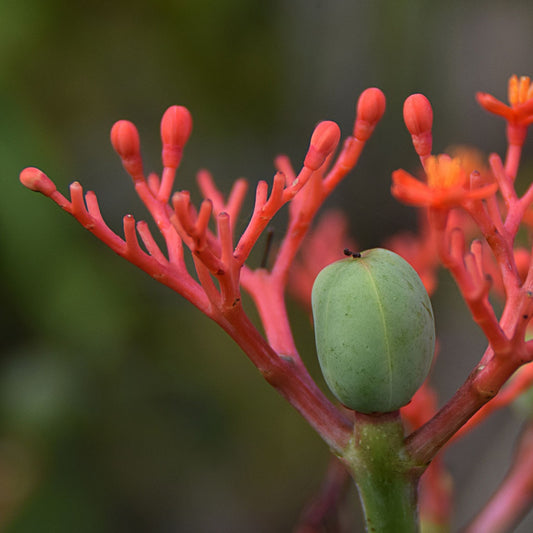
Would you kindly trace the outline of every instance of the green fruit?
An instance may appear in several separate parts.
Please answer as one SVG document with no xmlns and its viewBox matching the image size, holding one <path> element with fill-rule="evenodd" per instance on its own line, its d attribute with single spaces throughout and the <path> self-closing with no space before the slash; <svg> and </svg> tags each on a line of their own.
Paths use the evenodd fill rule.
<svg viewBox="0 0 533 533">
<path fill-rule="evenodd" d="M 312 302 L 318 358 L 326 382 L 339 401 L 351 409 L 365 413 L 394 411 L 408 403 L 428 374 L 433 358 L 435 342 L 434 317 L 429 297 L 415 270 L 400 256 L 387 250 L 377 248 L 357 254 L 329 265 L 318 274 L 312 290 Z"/>
</svg>

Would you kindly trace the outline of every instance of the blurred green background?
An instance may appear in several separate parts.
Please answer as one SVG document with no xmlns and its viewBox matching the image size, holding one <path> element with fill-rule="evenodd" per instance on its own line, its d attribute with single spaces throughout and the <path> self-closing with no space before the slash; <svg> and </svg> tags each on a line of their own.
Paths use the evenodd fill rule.
<svg viewBox="0 0 533 533">
<path fill-rule="evenodd" d="M 349 214 L 353 233 L 363 248 L 377 245 L 395 230 L 413 226 L 415 214 L 389 197 L 390 173 L 397 168 L 415 169 L 417 161 L 402 123 L 402 102 L 411 92 L 424 92 L 435 106 L 435 151 L 456 143 L 473 143 L 487 151 L 504 151 L 504 123 L 485 115 L 474 102 L 476 89 L 505 98 L 508 75 L 532 74 L 533 8 L 530 1 L 302 0 L 178 0 L 132 1 L 0 0 L 0 161 L 3 190 L 0 196 L 1 347 L 0 376 L 0 530 L 8 532 L 290 532 L 303 506 L 316 490 L 328 461 L 328 450 L 303 421 L 262 379 L 231 340 L 186 302 L 110 252 L 55 205 L 19 185 L 18 172 L 27 165 L 46 171 L 64 193 L 75 178 L 98 193 L 104 218 L 117 230 L 124 213 L 146 216 L 108 140 L 110 127 L 117 119 L 128 118 L 139 126 L 146 169 L 160 171 L 159 119 L 167 106 L 185 104 L 194 116 L 194 127 L 176 187 L 190 189 L 197 200 L 193 174 L 202 166 L 211 170 L 223 191 L 237 178 L 271 179 L 275 154 L 288 153 L 297 167 L 301 163 L 314 125 L 321 119 L 335 119 L 347 135 L 351 131 L 356 99 L 364 88 L 377 85 L 387 94 L 387 112 L 352 176 L 328 199 L 328 206 L 340 206 Z M 520 420 L 502 413 L 447 454 L 457 489 L 456 525 L 463 525 L 492 491 L 504 472 Z M 449 280 L 445 276 L 434 300 L 442 351 L 435 377 L 443 401 L 459 386 L 485 346 Z M 298 346 L 316 376 L 312 331 L 306 311 L 291 303 Z M 520 531 L 530 531 L 533 523 L 525 521 Z M 347 524 L 358 509 L 343 516 Z M 524 156 L 531 159 L 531 141 Z"/>
</svg>

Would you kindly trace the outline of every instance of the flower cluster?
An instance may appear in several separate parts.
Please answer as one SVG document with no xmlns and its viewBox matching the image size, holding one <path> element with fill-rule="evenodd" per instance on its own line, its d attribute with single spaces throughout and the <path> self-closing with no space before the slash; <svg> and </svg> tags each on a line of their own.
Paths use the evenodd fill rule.
<svg viewBox="0 0 533 533">
<path fill-rule="evenodd" d="M 521 196 L 517 195 L 514 184 L 528 127 L 533 121 L 533 88 L 529 78 L 512 76 L 509 81 L 509 107 L 487 93 L 477 93 L 477 99 L 482 107 L 506 120 L 508 147 L 505 162 L 496 154 L 489 155 L 487 166 L 474 150 L 455 150 L 449 154 L 431 155 L 432 107 L 423 95 L 411 95 L 404 104 L 404 118 L 427 178 L 422 182 L 401 169 L 393 173 L 392 194 L 402 202 L 422 208 L 421 236 L 411 236 L 411 243 L 400 237 L 390 243 L 398 252 L 407 251 L 407 257 L 423 278 L 431 280 L 428 289 L 435 290 L 435 269 L 441 264 L 451 272 L 475 320 L 484 333 L 489 344 L 482 358 L 454 397 L 438 412 L 430 385 L 424 385 L 403 414 L 415 430 L 408 439 L 408 446 L 429 458 L 435 453 L 430 448 L 440 440 L 449 443 L 470 430 L 494 411 L 509 404 L 533 385 L 533 365 L 522 365 L 533 360 L 533 345 L 527 332 L 533 315 L 533 261 L 530 253 L 516 242 L 520 226 L 529 227 L 528 216 L 533 198 L 533 184 Z M 517 496 L 525 485 L 533 481 L 532 476 L 523 474 L 529 468 L 528 455 L 532 450 L 531 438 L 526 433 L 509 475 L 490 502 L 469 527 L 471 532 L 494 531 L 494 519 L 503 531 L 532 503 Z M 421 486 L 421 513 L 430 523 L 445 523 L 450 511 L 450 482 L 442 463 L 437 459 L 429 468 Z M 498 316 L 489 299 L 491 288 L 503 302 L 503 312 Z M 414 256 L 408 252 L 414 248 L 422 252 Z"/>
<path fill-rule="evenodd" d="M 269 382 L 296 407 L 334 450 L 341 451 L 350 437 L 352 424 L 348 416 L 325 397 L 309 375 L 297 351 L 285 307 L 285 293 L 290 267 L 317 211 L 330 193 L 355 166 L 364 146 L 385 111 L 385 97 L 379 89 L 371 88 L 363 92 L 358 101 L 353 133 L 345 139 L 337 157 L 335 152 L 340 140 L 340 129 L 333 121 L 323 121 L 315 128 L 301 170 L 296 173 L 287 157 L 278 157 L 275 162 L 277 169 L 271 187 L 264 181 L 259 182 L 255 191 L 255 202 L 250 221 L 240 237 L 236 239 L 235 226 L 248 186 L 244 179 L 236 180 L 227 198 L 218 190 L 210 173 L 204 170 L 198 172 L 197 181 L 204 199 L 197 208 L 191 203 L 189 191 L 172 192 L 177 169 L 192 128 L 192 118 L 186 107 L 172 106 L 162 115 L 161 128 L 163 170 L 161 175 L 144 173 L 138 131 L 130 121 L 118 121 L 111 130 L 111 141 L 134 185 L 136 192 L 146 206 L 165 242 L 166 254 L 158 245 L 147 223 L 126 215 L 123 220 L 124 237 L 119 236 L 103 221 L 95 193 L 85 192 L 77 181 L 70 186 L 70 200 L 61 194 L 44 172 L 32 167 L 22 171 L 20 179 L 25 186 L 50 198 L 114 251 L 184 297 L 221 326 L 239 345 Z M 254 269 L 246 263 L 254 246 L 275 215 L 285 204 L 289 204 L 288 226 L 270 270 L 263 268 Z M 241 304 L 241 287 L 248 291 L 257 306 L 266 338 L 259 331 L 245 313 Z M 188 248 L 192 257 L 195 272 L 188 271 L 185 253 Z"/>
<path fill-rule="evenodd" d="M 122 237 L 104 222 L 94 192 L 86 192 L 77 181 L 70 186 L 70 198 L 65 197 L 41 170 L 25 168 L 19 177 L 25 186 L 50 198 L 117 253 L 190 301 L 231 336 L 266 378 L 305 418 L 339 458 L 346 461 L 354 426 L 353 414 L 331 402 L 317 386 L 305 368 L 294 341 L 285 304 L 287 288 L 308 306 L 311 287 L 318 270 L 339 257 L 338 250 L 355 247 L 347 237 L 347 224 L 339 212 L 330 212 L 309 232 L 314 217 L 330 193 L 356 165 L 363 148 L 385 111 L 385 97 L 379 89 L 369 88 L 359 98 L 353 131 L 336 154 L 341 134 L 338 126 L 331 121 L 320 122 L 314 131 L 301 168 L 297 173 L 286 156 L 275 159 L 277 171 L 270 186 L 262 180 L 256 187 L 254 208 L 247 226 L 239 237 L 234 230 L 248 187 L 246 180 L 237 180 L 226 198 L 216 186 L 211 174 L 202 169 L 196 178 L 204 200 L 194 207 L 188 191 L 172 192 L 183 151 L 192 129 L 192 119 L 186 108 L 174 105 L 165 112 L 161 121 L 162 175 L 144 173 L 138 131 L 130 121 L 118 121 L 111 130 L 111 142 L 164 241 L 166 251 L 158 245 L 147 222 L 124 216 Z M 533 260 L 530 252 L 516 242 L 520 226 L 531 232 L 533 225 L 533 184 L 520 197 L 514 186 L 528 127 L 533 121 L 533 87 L 529 78 L 512 76 L 509 82 L 509 106 L 486 93 L 476 94 L 482 108 L 506 119 L 508 146 L 505 161 L 493 153 L 485 163 L 476 151 L 454 148 L 447 153 L 433 154 L 433 110 L 426 96 L 416 93 L 405 100 L 404 119 L 423 170 L 417 177 L 400 168 L 392 173 L 392 193 L 399 201 L 420 208 L 420 232 L 395 235 L 385 245 L 411 262 L 431 295 L 437 287 L 437 270 L 442 266 L 450 271 L 473 317 L 487 338 L 488 347 L 458 392 L 438 411 L 436 395 L 428 381 L 400 412 L 410 433 L 405 437 L 403 453 L 420 475 L 432 461 L 422 481 L 420 502 L 423 520 L 442 525 L 450 521 L 450 479 L 437 452 L 498 408 L 509 404 L 533 384 L 533 341 L 527 331 L 533 316 Z M 251 251 L 274 216 L 288 204 L 288 222 L 271 267 L 252 268 L 248 262 Z M 264 336 L 245 313 L 240 300 L 242 287 L 251 295 L 259 314 Z M 520 449 L 510 480 L 518 473 L 533 445 L 527 441 Z M 511 519 L 514 512 L 508 495 L 497 502 L 499 517 Z M 497 312 L 488 296 L 493 290 L 503 302 L 503 312 Z M 483 531 L 483 511 L 472 531 Z M 336 484 L 345 479 L 335 466 Z M 291 265 L 298 265 L 298 276 L 291 272 Z M 188 250 L 194 267 L 184 258 Z"/>
<path fill-rule="evenodd" d="M 509 82 L 509 107 L 486 93 L 478 93 L 477 98 L 484 109 L 507 119 L 508 148 L 504 162 L 497 154 L 491 154 L 486 162 L 477 149 L 466 147 L 451 147 L 448 153 L 432 154 L 433 111 L 428 99 L 420 94 L 411 95 L 404 103 L 404 120 L 421 163 L 422 176 L 416 177 L 401 168 L 393 172 L 391 192 L 400 202 L 420 208 L 418 233 L 402 232 L 389 238 L 384 246 L 403 256 L 417 271 L 430 295 L 437 289 L 438 271 L 443 266 L 451 272 L 475 320 L 489 341 L 487 349 L 459 391 L 439 411 L 436 395 L 429 381 L 422 386 L 409 404 L 401 410 L 404 421 L 413 431 L 406 439 L 408 450 L 428 460 L 434 458 L 437 450 L 468 432 L 495 411 L 510 404 L 533 385 L 533 350 L 531 331 L 533 323 L 533 260 L 530 252 L 517 238 L 519 228 L 525 228 L 531 239 L 533 184 L 520 197 L 516 192 L 515 183 L 527 127 L 533 120 L 533 90 L 529 78 L 512 76 Z M 420 514 L 428 523 L 447 524 L 451 510 L 451 479 L 438 455 L 422 477 L 420 496 Z M 533 483 L 533 475 L 525 481 L 523 471 L 514 488 L 509 480 L 494 497 L 502 520 L 512 520 L 515 515 L 516 494 L 526 482 Z M 334 234 L 341 214 L 324 216 L 316 231 L 310 235 L 305 248 L 316 249 L 323 245 L 323 236 Z M 488 531 L 484 517 L 493 509 L 489 504 L 470 531 Z M 520 462 L 526 470 L 527 461 L 523 447 L 510 474 L 518 476 Z M 497 313 L 489 298 L 492 292 L 503 305 L 503 312 Z M 307 272 L 311 270 L 310 264 L 303 264 Z M 508 490 L 507 498 L 499 495 Z"/>
</svg>

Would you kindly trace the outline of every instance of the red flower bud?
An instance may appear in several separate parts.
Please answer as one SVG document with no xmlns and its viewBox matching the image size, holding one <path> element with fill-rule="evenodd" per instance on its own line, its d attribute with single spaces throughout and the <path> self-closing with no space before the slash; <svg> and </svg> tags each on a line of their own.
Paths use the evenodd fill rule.
<svg viewBox="0 0 533 533">
<path fill-rule="evenodd" d="M 23 185 L 29 189 L 44 194 L 45 196 L 49 196 L 57 190 L 55 184 L 40 170 L 34 167 L 27 167 L 20 174 L 20 180 Z"/>
<path fill-rule="evenodd" d="M 403 110 L 404 121 L 408 130 L 412 137 L 413 145 L 419 157 L 430 156 L 432 147 L 432 131 L 433 113 L 431 105 L 428 99 L 423 94 L 413 94 L 406 99 Z"/>
<path fill-rule="evenodd" d="M 340 139 L 340 128 L 335 122 L 329 121 L 322 121 L 315 129 L 311 138 L 310 145 L 304 161 L 304 167 L 314 171 L 318 169 L 323 164 L 325 160 L 336 148 Z"/>
<path fill-rule="evenodd" d="M 120 120 L 114 124 L 111 130 L 111 142 L 116 152 L 118 153 L 127 172 L 135 179 L 143 176 L 142 160 L 140 152 L 140 143 L 138 131 L 134 124 L 126 120 Z"/>
<path fill-rule="evenodd" d="M 362 141 L 366 141 L 371 135 L 375 127 L 385 112 L 386 102 L 383 92 L 377 88 L 367 88 L 360 96 L 358 100 L 357 107 L 356 121 L 354 127 L 353 136 Z"/>
<path fill-rule="evenodd" d="M 184 146 L 189 138 L 192 128 L 192 118 L 189 111 L 184 106 L 171 106 L 164 114 L 161 121 L 161 136 L 163 144 L 162 157 L 164 167 L 178 168 Z"/>
</svg>

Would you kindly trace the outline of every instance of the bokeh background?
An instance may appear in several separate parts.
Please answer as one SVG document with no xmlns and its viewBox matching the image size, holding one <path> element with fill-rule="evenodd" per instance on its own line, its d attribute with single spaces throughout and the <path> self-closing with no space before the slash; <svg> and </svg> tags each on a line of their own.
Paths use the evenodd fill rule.
<svg viewBox="0 0 533 533">
<path fill-rule="evenodd" d="M 477 89 L 505 98 L 507 78 L 512 74 L 533 74 L 533 7 L 530 1 L 314 0 L 177 0 L 129 1 L 4 0 L 0 1 L 0 293 L 1 297 L 0 420 L 0 530 L 11 533 L 49 532 L 289 532 L 318 485 L 328 462 L 328 450 L 306 424 L 261 378 L 234 343 L 189 304 L 113 254 L 52 203 L 20 186 L 17 173 L 27 165 L 45 169 L 63 192 L 75 178 L 98 194 L 105 219 L 118 230 L 123 213 L 134 212 L 139 219 L 145 214 L 108 140 L 110 126 L 125 117 L 139 126 L 146 169 L 160 170 L 159 118 L 169 105 L 186 105 L 194 116 L 194 129 L 176 185 L 195 191 L 194 174 L 201 166 L 211 170 L 221 188 L 228 190 L 234 178 L 271 179 L 275 154 L 287 153 L 297 166 L 302 161 L 313 126 L 321 119 L 337 120 L 346 135 L 352 128 L 356 98 L 365 87 L 378 86 L 387 94 L 387 111 L 356 170 L 328 201 L 326 206 L 343 208 L 350 218 L 352 233 L 363 248 L 375 246 L 396 230 L 414 226 L 415 214 L 389 197 L 390 173 L 398 167 L 416 170 L 417 161 L 402 123 L 402 102 L 411 92 L 424 92 L 435 106 L 435 150 L 457 143 L 475 144 L 487 152 L 505 149 L 503 122 L 484 114 L 473 100 Z M 447 461 L 456 483 L 455 528 L 467 523 L 504 474 L 522 418 L 512 409 L 497 416 L 449 451 Z M 434 376 L 442 402 L 460 385 L 484 348 L 483 338 L 470 320 L 452 283 L 444 275 L 434 301 L 442 352 Z M 317 375 L 311 326 L 307 314 L 296 304 L 289 304 L 299 348 L 312 372 Z M 343 515 L 347 525 L 357 516 L 356 494 L 351 492 Z M 530 140 L 521 179 L 529 179 L 528 164 L 533 154 Z M 532 522 L 526 520 L 518 531 L 531 531 Z"/>
</svg>

